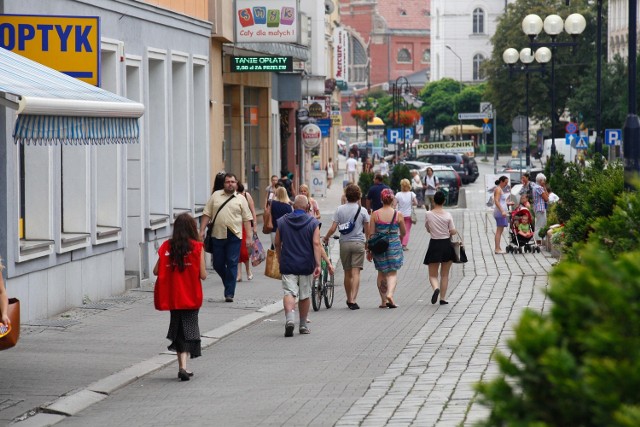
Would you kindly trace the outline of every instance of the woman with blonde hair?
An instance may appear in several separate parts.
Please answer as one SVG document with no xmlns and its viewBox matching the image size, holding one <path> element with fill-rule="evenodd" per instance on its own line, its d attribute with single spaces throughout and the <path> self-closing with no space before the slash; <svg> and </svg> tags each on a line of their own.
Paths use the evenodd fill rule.
<svg viewBox="0 0 640 427">
<path fill-rule="evenodd" d="M 276 189 L 274 198 L 272 199 L 270 208 L 273 227 L 271 234 L 272 248 L 275 241 L 275 236 L 277 229 L 277 220 L 283 216 L 294 211 L 293 210 L 286 188 L 281 186 Z"/>
<path fill-rule="evenodd" d="M 401 242 L 402 244 L 402 250 L 408 250 L 408 244 L 411 228 L 412 227 L 411 216 L 412 208 L 417 205 L 417 198 L 415 193 L 411 189 L 411 185 L 408 179 L 401 179 L 400 185 L 402 190 L 395 195 L 395 201 L 396 201 L 398 210 L 404 219 L 404 223 L 406 232 L 402 238 Z"/>
<path fill-rule="evenodd" d="M 302 184 L 299 188 L 299 193 L 307 197 L 310 206 L 308 213 L 313 217 L 319 220 L 321 219 L 321 215 L 319 209 L 317 201 L 310 196 L 310 192 L 309 188 L 306 184 Z"/>
</svg>

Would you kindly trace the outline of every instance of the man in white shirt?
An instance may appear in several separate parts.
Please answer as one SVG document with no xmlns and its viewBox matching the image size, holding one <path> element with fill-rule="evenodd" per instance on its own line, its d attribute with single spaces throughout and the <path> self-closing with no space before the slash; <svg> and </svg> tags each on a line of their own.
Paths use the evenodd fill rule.
<svg viewBox="0 0 640 427">
<path fill-rule="evenodd" d="M 385 158 L 383 156 L 380 163 L 380 168 L 379 172 L 383 177 L 385 176 L 389 176 L 389 165 Z"/>
<path fill-rule="evenodd" d="M 357 165 L 357 161 L 354 157 L 353 153 L 349 153 L 349 158 L 346 162 L 346 164 L 347 180 L 351 183 L 356 183 Z"/>
</svg>

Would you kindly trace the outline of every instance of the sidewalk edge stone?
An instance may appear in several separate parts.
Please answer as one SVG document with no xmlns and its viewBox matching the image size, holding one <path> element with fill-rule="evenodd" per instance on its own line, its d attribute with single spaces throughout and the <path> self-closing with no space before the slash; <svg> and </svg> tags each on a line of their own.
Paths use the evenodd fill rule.
<svg viewBox="0 0 640 427">
<path fill-rule="evenodd" d="M 169 355 L 160 355 L 144 361 L 143 361 L 93 383 L 89 385 L 86 389 L 93 392 L 100 393 L 108 395 L 144 376 L 162 368 L 174 362 L 176 358 Z"/>
<path fill-rule="evenodd" d="M 106 394 L 97 393 L 86 389 L 83 389 L 76 393 L 58 399 L 51 404 L 42 408 L 47 411 L 70 416 L 77 414 L 88 407 L 108 397 Z"/>
</svg>

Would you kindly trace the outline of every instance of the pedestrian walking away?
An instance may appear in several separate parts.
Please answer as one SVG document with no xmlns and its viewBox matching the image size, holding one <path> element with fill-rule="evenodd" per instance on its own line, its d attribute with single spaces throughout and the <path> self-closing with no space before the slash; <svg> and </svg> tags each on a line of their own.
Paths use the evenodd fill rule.
<svg viewBox="0 0 640 427">
<path fill-rule="evenodd" d="M 330 189 L 332 184 L 333 179 L 335 174 L 334 164 L 333 163 L 332 158 L 329 158 L 326 166 L 327 178 L 327 189 Z"/>
<path fill-rule="evenodd" d="M 424 260 L 424 264 L 428 265 L 429 277 L 429 282 L 433 290 L 431 301 L 434 305 L 440 297 L 440 305 L 444 305 L 448 304 L 446 296 L 449 278 L 449 274 L 452 262 L 455 258 L 455 252 L 450 240 L 457 232 L 454 226 L 452 215 L 443 208 L 445 201 L 445 197 L 443 191 L 437 191 L 434 195 L 434 207 L 426 213 L 425 227 L 431 236 L 426 254 Z"/>
<path fill-rule="evenodd" d="M 347 159 L 346 164 L 347 179 L 349 183 L 356 183 L 357 165 L 357 161 L 353 153 L 351 151 L 349 154 L 349 159 Z"/>
<path fill-rule="evenodd" d="M 243 226 L 247 235 L 246 246 L 250 247 L 253 243 L 253 236 L 251 228 L 252 215 L 246 198 L 240 196 L 236 197 L 237 179 L 233 173 L 226 173 L 224 183 L 224 188 L 213 193 L 205 205 L 200 226 L 200 235 L 204 238 L 207 225 L 211 219 L 213 223 L 212 235 L 213 243 L 212 264 L 216 272 L 222 280 L 224 285 L 224 297 L 226 302 L 232 302 L 235 295 L 238 264 L 242 239 L 242 232 Z"/>
<path fill-rule="evenodd" d="M 370 188 L 367 194 L 366 206 L 368 213 L 370 213 L 381 208 L 382 207 L 381 194 L 382 190 L 389 188 L 383 181 L 384 177 L 379 173 L 374 176 L 374 183 Z"/>
<path fill-rule="evenodd" d="M 380 162 L 379 169 L 379 173 L 384 177 L 390 176 L 389 175 L 389 165 L 385 157 L 382 157 Z"/>
<path fill-rule="evenodd" d="M 428 166 L 426 173 L 423 184 L 424 191 L 425 197 L 425 207 L 428 211 L 434 207 L 434 196 L 436 192 L 439 188 L 439 181 L 432 168 Z"/>
<path fill-rule="evenodd" d="M 299 334 L 310 334 L 307 324 L 307 317 L 310 305 L 311 288 L 313 277 L 318 277 L 320 273 L 321 248 L 320 239 L 319 222 L 308 214 L 309 202 L 306 196 L 299 195 L 294 200 L 293 211 L 278 220 L 278 228 L 275 239 L 275 246 L 278 259 L 280 263 L 280 271 L 282 275 L 283 303 L 285 314 L 285 337 L 292 337 L 295 326 L 295 303 L 298 298 L 299 318 Z"/>
<path fill-rule="evenodd" d="M 507 193 L 505 189 L 509 180 L 507 176 L 502 176 L 494 182 L 496 186 L 493 193 L 494 205 L 494 210 L 493 214 L 496 221 L 496 231 L 494 245 L 494 250 L 495 254 L 503 254 L 506 252 L 501 249 L 501 238 L 505 227 L 508 227 L 508 203 L 509 193 Z"/>
<path fill-rule="evenodd" d="M 349 184 L 345 190 L 347 203 L 338 207 L 334 213 L 332 224 L 323 239 L 324 243 L 328 243 L 329 239 L 338 228 L 340 228 L 340 236 L 339 240 L 340 250 L 340 257 L 344 272 L 344 284 L 348 307 L 353 310 L 360 309 L 356 301 L 360 283 L 360 273 L 364 266 L 365 252 L 365 244 L 369 236 L 369 214 L 359 204 L 362 194 L 359 187 L 354 184 Z"/>
<path fill-rule="evenodd" d="M 397 204 L 397 208 L 402 215 L 406 232 L 404 234 L 401 241 L 402 245 L 402 250 L 408 250 L 408 244 L 410 236 L 410 232 L 412 227 L 412 221 L 411 214 L 414 207 L 417 206 L 417 196 L 411 189 L 411 185 L 408 179 L 402 179 L 400 183 L 401 189 L 402 190 L 395 195 L 395 200 Z"/>
<path fill-rule="evenodd" d="M 253 275 L 251 271 L 250 254 L 250 247 L 246 246 L 247 234 L 245 229 L 243 226 L 242 238 L 242 242 L 240 247 L 239 264 L 244 264 L 246 270 L 247 280 L 253 280 Z M 252 217 L 251 224 L 253 235 L 257 235 L 257 219 L 254 201 L 251 195 L 245 191 L 245 187 L 242 183 L 238 183 L 237 188 L 238 194 L 246 198 L 247 200 Z M 236 282 L 242 282 L 242 265 L 238 269 L 238 273 Z"/>
<path fill-rule="evenodd" d="M 287 191 L 284 187 L 280 187 L 276 189 L 275 197 L 271 202 L 271 215 L 273 227 L 271 234 L 271 238 L 272 248 L 275 248 L 275 238 L 277 230 L 277 221 L 282 217 L 287 214 L 292 212 L 293 210 Z"/>
<path fill-rule="evenodd" d="M 188 213 L 183 213 L 177 217 L 174 224 L 172 237 L 161 245 L 158 251 L 158 259 L 152 272 L 158 277 L 155 286 L 154 295 L 157 309 L 164 310 L 170 310 L 170 322 L 167 337 L 171 342 L 167 349 L 177 352 L 178 368 L 178 378 L 182 381 L 188 381 L 194 374 L 187 370 L 187 357 L 196 358 L 201 356 L 201 343 L 198 319 L 198 313 L 203 301 L 202 285 L 201 281 L 207 278 L 203 245 L 199 238 L 196 222 Z"/>
<path fill-rule="evenodd" d="M 372 236 L 376 233 L 386 233 L 387 235 L 389 244 L 387 249 L 382 253 L 373 253 L 368 247 L 366 253 L 368 262 L 373 260 L 375 267 L 378 272 L 377 279 L 377 286 L 381 299 L 381 303 L 378 308 L 397 308 L 394 298 L 394 294 L 397 284 L 397 271 L 403 266 L 403 252 L 401 243 L 401 239 L 406 235 L 405 224 L 402 213 L 392 208 L 394 197 L 393 191 L 389 189 L 384 189 L 381 194 L 383 207 L 372 213 L 369 229 L 369 235 Z"/>
</svg>

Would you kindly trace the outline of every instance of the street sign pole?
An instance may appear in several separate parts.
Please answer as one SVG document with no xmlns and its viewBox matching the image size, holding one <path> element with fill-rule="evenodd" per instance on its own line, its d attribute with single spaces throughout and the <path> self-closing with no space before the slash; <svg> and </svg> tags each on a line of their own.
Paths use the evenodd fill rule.
<svg viewBox="0 0 640 427">
<path fill-rule="evenodd" d="M 497 157 L 498 159 L 497 150 L 497 125 L 496 121 L 497 117 L 497 112 L 492 106 L 493 123 L 493 127 L 494 147 L 494 174 L 497 174 Z"/>
</svg>

